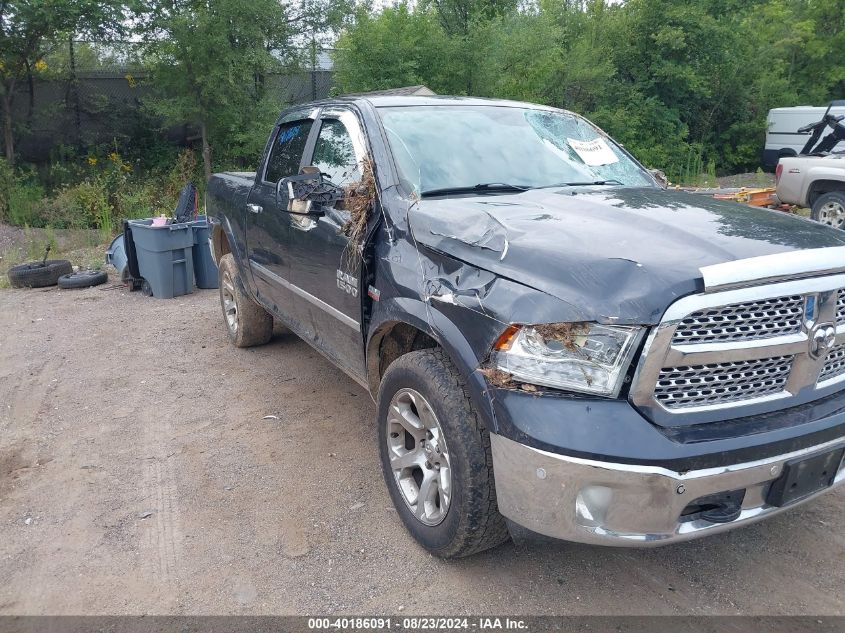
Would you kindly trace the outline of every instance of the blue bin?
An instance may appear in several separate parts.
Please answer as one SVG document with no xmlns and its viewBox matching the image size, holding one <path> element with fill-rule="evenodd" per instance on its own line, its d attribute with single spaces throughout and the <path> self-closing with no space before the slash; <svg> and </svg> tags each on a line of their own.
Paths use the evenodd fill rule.
<svg viewBox="0 0 845 633">
<path fill-rule="evenodd" d="M 194 221 L 190 223 L 193 231 L 193 263 L 196 286 L 202 289 L 218 289 L 218 269 L 212 254 L 209 239 L 209 227 L 205 216 L 201 215 Z"/>
<path fill-rule="evenodd" d="M 130 221 L 131 232 L 137 255 L 139 272 L 149 284 L 154 297 L 165 299 L 192 293 L 194 284 L 193 249 L 193 231 L 191 223 L 175 223 L 153 228 L 151 219 Z"/>
</svg>

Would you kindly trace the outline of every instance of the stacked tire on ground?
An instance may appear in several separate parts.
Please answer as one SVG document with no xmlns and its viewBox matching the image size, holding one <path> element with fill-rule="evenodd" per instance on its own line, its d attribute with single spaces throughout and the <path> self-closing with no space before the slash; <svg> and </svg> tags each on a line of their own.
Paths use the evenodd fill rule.
<svg viewBox="0 0 845 633">
<path fill-rule="evenodd" d="M 56 285 L 60 277 L 73 273 L 71 262 L 64 260 L 46 260 L 37 262 L 24 263 L 10 268 L 7 274 L 10 283 L 13 288 L 38 288 Z"/>
<path fill-rule="evenodd" d="M 13 267 L 7 273 L 12 288 L 36 288 L 49 287 L 57 285 L 63 289 L 70 289 L 85 288 L 102 284 L 108 280 L 107 272 L 96 270 L 86 270 L 74 272 L 71 263 L 66 260 L 44 260 L 44 261 L 24 263 Z"/>
<path fill-rule="evenodd" d="M 61 276 L 58 280 L 58 287 L 64 289 L 80 289 L 94 286 L 102 284 L 108 280 L 108 276 L 106 272 L 98 270 L 85 270 L 74 272 Z"/>
</svg>

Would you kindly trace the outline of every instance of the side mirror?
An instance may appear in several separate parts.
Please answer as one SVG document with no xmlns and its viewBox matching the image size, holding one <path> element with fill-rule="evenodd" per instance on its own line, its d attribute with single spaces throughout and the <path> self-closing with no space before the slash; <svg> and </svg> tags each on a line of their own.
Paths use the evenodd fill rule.
<svg viewBox="0 0 845 633">
<path fill-rule="evenodd" d="M 292 214 L 321 216 L 325 214 L 320 207 L 328 204 L 332 204 L 342 196 L 342 192 L 336 187 L 324 181 L 320 171 L 302 173 L 302 174 L 281 179 L 276 186 L 276 198 L 278 203 L 281 198 L 282 187 L 286 187 L 287 199 L 287 211 Z"/>
<path fill-rule="evenodd" d="M 658 169 L 649 169 L 648 171 L 661 187 L 661 188 L 666 189 L 669 183 L 668 179 L 663 171 Z"/>
</svg>

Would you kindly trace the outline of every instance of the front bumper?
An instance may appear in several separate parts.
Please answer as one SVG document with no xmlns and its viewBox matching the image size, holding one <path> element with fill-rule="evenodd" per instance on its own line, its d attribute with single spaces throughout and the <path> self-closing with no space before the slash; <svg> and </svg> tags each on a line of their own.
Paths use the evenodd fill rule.
<svg viewBox="0 0 845 633">
<path fill-rule="evenodd" d="M 533 532 L 564 540 L 614 546 L 641 547 L 662 545 L 716 533 L 751 523 L 795 506 L 845 483 L 845 462 L 840 462 L 832 487 L 817 492 L 796 503 L 783 507 L 768 505 L 765 500 L 772 482 L 781 475 L 785 462 L 845 445 L 843 438 L 762 460 L 682 472 L 677 472 L 660 467 L 621 464 L 570 457 L 539 450 L 492 433 L 491 440 L 499 510 L 506 518 Z M 696 499 L 743 489 L 745 494 L 737 517 L 729 522 L 713 522 L 699 517 L 689 520 L 682 516 Z"/>
</svg>

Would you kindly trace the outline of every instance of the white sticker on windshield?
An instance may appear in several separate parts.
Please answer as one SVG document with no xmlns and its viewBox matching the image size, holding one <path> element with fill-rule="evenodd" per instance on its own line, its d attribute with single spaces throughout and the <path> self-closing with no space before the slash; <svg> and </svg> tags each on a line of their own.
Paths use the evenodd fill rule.
<svg viewBox="0 0 845 633">
<path fill-rule="evenodd" d="M 571 148 L 575 151 L 585 164 L 591 166 L 600 166 L 618 162 L 618 158 L 603 138 L 599 137 L 590 141 L 584 141 L 568 138 L 566 139 Z"/>
</svg>

